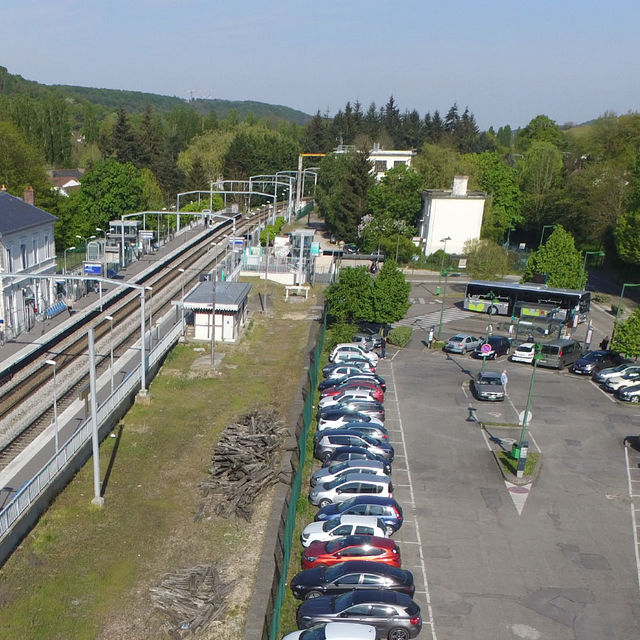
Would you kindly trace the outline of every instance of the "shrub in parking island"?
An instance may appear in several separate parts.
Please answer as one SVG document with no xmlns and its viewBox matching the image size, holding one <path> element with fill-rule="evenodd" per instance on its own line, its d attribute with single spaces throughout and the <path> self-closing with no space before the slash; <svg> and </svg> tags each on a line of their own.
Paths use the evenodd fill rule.
<svg viewBox="0 0 640 640">
<path fill-rule="evenodd" d="M 409 327 L 398 327 L 391 329 L 387 339 L 389 343 L 399 347 L 404 347 L 410 340 L 412 336 L 412 329 Z"/>
<path fill-rule="evenodd" d="M 637 358 L 640 354 L 640 309 L 636 309 L 630 317 L 623 321 L 616 323 L 614 336 L 611 342 L 610 349 L 627 356 Z"/>
</svg>

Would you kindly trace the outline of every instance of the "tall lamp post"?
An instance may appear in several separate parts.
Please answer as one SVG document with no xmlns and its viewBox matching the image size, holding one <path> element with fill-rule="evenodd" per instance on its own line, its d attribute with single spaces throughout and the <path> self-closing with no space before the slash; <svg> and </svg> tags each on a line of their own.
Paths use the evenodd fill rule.
<svg viewBox="0 0 640 640">
<path fill-rule="evenodd" d="M 545 231 L 548 227 L 553 229 L 558 225 L 553 224 L 551 225 L 543 225 L 539 244 L 538 248 L 539 250 L 541 246 L 543 241 Z"/>
<path fill-rule="evenodd" d="M 530 412 L 529 411 L 533 394 L 534 384 L 538 362 L 542 356 L 540 343 L 535 343 L 534 348 L 533 369 L 531 378 L 526 406 L 523 414 L 521 435 L 518 443 L 516 452 L 518 457 L 517 476 L 520 479 L 523 475 L 528 445 L 526 439 L 526 435 Z M 514 450 L 516 447 L 514 444 Z"/>
<path fill-rule="evenodd" d="M 605 253 L 602 251 L 586 251 L 584 254 L 584 259 L 582 269 L 581 278 L 581 282 L 584 282 L 586 287 L 586 278 L 585 280 L 586 273 L 586 269 L 587 257 L 590 255 L 596 255 L 604 259 Z"/>
<path fill-rule="evenodd" d="M 214 369 L 215 365 L 215 327 L 216 305 L 216 295 L 217 273 L 217 269 L 213 268 L 211 276 L 212 288 L 212 311 L 211 334 L 211 368 Z"/>
<path fill-rule="evenodd" d="M 487 342 L 491 336 L 492 332 L 492 318 L 493 310 L 495 306 L 494 304 L 497 299 L 493 291 L 490 291 L 488 295 L 490 296 L 490 306 L 488 311 L 489 319 L 487 327 Z M 482 357 L 481 373 L 483 373 L 485 368 L 487 357 Z"/>
<path fill-rule="evenodd" d="M 70 246 L 72 247 L 65 248 L 63 252 L 64 256 L 64 273 L 66 276 L 67 270 L 67 252 L 70 251 L 74 250 L 77 248 L 74 246 Z"/>
<path fill-rule="evenodd" d="M 111 383 L 111 396 L 114 391 L 114 363 L 113 340 L 113 323 L 114 317 L 108 315 L 104 318 L 110 322 L 110 361 Z"/>
<path fill-rule="evenodd" d="M 442 330 L 443 320 L 443 316 L 445 307 L 446 299 L 446 291 L 447 279 L 448 275 L 451 270 L 448 268 L 441 273 L 444 275 L 444 282 L 443 295 L 439 326 L 437 337 L 440 341 Z"/>
<path fill-rule="evenodd" d="M 507 234 L 506 243 L 505 242 L 507 250 L 509 248 L 510 234 L 513 231 L 515 231 L 515 228 L 511 228 L 511 226 L 508 230 Z"/>
<path fill-rule="evenodd" d="M 439 293 L 441 282 L 441 278 L 443 274 L 444 266 L 444 262 L 446 254 L 446 245 L 447 241 L 451 240 L 451 239 L 450 235 L 440 240 L 441 243 L 444 243 L 443 252 L 441 261 L 439 278 L 438 283 L 438 288 L 437 293 Z"/>
<path fill-rule="evenodd" d="M 56 455 L 58 454 L 59 448 L 58 428 L 57 409 L 57 400 L 56 377 L 56 362 L 53 360 L 46 360 L 45 363 L 46 364 L 53 367 L 53 402 L 54 416 L 55 450 Z"/>
<path fill-rule="evenodd" d="M 181 274 L 181 327 L 182 327 L 181 331 L 181 335 L 185 336 L 184 335 L 185 331 L 184 318 L 184 280 L 185 268 L 179 268 L 178 270 Z"/>
<path fill-rule="evenodd" d="M 616 312 L 612 334 L 612 340 L 615 335 L 615 332 L 618 324 L 620 312 L 622 306 L 624 291 L 626 287 L 636 287 L 640 286 L 640 283 L 624 283 L 622 286 L 621 293 L 619 301 Z"/>
<path fill-rule="evenodd" d="M 149 285 L 144 288 L 150 292 L 149 307 L 149 337 L 150 335 L 149 344 L 149 350 L 151 351 L 153 344 L 153 334 L 152 311 L 152 297 L 153 287 Z"/>
</svg>

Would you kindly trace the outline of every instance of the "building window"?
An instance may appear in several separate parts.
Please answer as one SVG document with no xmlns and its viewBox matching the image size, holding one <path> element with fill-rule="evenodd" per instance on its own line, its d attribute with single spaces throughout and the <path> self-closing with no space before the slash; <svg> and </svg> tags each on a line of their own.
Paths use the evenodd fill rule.
<svg viewBox="0 0 640 640">
<path fill-rule="evenodd" d="M 33 251 L 33 265 L 37 265 L 39 261 L 38 258 L 38 239 L 37 237 L 38 236 L 34 237 L 32 241 Z"/>
<path fill-rule="evenodd" d="M 386 172 L 387 168 L 387 166 L 386 161 L 382 160 L 376 160 L 374 165 L 374 169 L 376 173 L 382 173 Z"/>
<path fill-rule="evenodd" d="M 21 268 L 25 270 L 28 266 L 28 258 L 27 253 L 26 244 L 21 244 L 20 246 L 21 264 Z"/>
<path fill-rule="evenodd" d="M 394 162 L 394 168 L 401 166 L 406 164 L 406 162 L 402 160 L 397 160 L 395 161 Z"/>
<path fill-rule="evenodd" d="M 13 266 L 12 261 L 11 250 L 8 246 L 6 249 L 7 271 L 12 272 L 13 270 Z"/>
<path fill-rule="evenodd" d="M 47 259 L 50 257 L 50 252 L 49 239 L 48 235 L 45 235 L 44 240 L 44 258 Z"/>
</svg>

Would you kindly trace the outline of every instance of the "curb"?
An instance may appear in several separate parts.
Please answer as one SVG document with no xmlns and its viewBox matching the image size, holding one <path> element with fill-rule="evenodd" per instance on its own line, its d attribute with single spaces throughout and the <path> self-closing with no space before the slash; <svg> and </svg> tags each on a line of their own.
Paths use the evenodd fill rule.
<svg viewBox="0 0 640 640">
<path fill-rule="evenodd" d="M 519 486 L 530 484 L 533 484 L 538 477 L 543 464 L 543 457 L 542 453 L 538 452 L 538 459 L 533 474 L 528 475 L 518 478 L 516 476 L 506 472 L 503 467 L 498 458 L 497 451 L 491 450 L 492 455 L 504 480 L 512 484 Z"/>
</svg>

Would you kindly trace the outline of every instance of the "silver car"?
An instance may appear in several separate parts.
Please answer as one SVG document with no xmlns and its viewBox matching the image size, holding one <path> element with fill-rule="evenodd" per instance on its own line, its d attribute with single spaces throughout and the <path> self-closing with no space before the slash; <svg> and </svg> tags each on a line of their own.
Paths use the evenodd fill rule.
<svg viewBox="0 0 640 640">
<path fill-rule="evenodd" d="M 455 335 L 450 338 L 444 347 L 444 351 L 455 353 L 466 353 L 475 350 L 475 348 L 483 343 L 483 338 L 460 333 Z"/>
<path fill-rule="evenodd" d="M 310 480 L 311 486 L 331 482 L 337 478 L 353 472 L 364 473 L 371 473 L 375 475 L 388 475 L 389 465 L 377 460 L 357 459 L 335 463 L 315 471 Z"/>
<path fill-rule="evenodd" d="M 496 371 L 486 371 L 478 373 L 472 380 L 471 384 L 474 395 L 478 400 L 495 401 L 504 401 L 505 397 L 505 392 L 501 377 L 501 373 Z"/>
<path fill-rule="evenodd" d="M 393 497 L 393 485 L 389 476 L 358 473 L 352 473 L 328 483 L 316 485 L 310 492 L 309 499 L 312 504 L 322 508 L 330 504 L 343 502 L 352 497 L 365 494 L 386 497 Z"/>
</svg>

